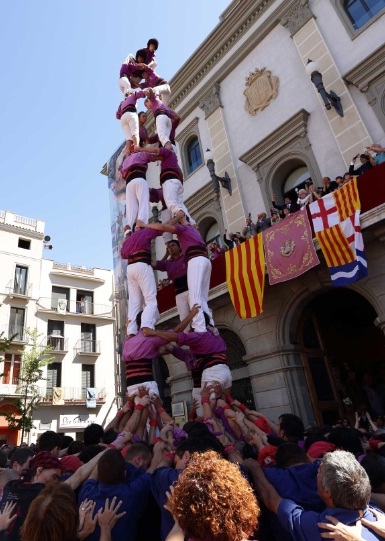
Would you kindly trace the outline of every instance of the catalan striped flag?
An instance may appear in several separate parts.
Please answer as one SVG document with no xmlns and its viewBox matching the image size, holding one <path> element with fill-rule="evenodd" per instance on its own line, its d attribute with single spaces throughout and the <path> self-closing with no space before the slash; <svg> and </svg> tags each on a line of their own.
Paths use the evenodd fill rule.
<svg viewBox="0 0 385 541">
<path fill-rule="evenodd" d="M 331 277 L 333 285 L 339 286 L 347 285 L 367 276 L 367 266 L 360 223 L 360 203 L 357 186 L 357 180 L 353 179 L 341 189 L 335 191 L 310 205 L 310 210 L 317 239 L 324 255 Z"/>
<path fill-rule="evenodd" d="M 230 250 L 225 253 L 226 263 L 226 278 L 231 300 L 237 313 L 240 318 L 249 318 L 254 317 L 263 312 L 263 301 L 265 278 L 265 258 L 262 238 L 262 234 L 260 233 Z"/>
</svg>

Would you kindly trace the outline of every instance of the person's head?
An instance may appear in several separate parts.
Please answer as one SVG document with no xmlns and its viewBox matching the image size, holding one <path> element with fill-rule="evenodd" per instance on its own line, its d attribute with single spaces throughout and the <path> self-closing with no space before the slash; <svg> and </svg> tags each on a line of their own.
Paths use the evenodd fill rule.
<svg viewBox="0 0 385 541">
<path fill-rule="evenodd" d="M 360 157 L 360 161 L 363 165 L 364 164 L 370 160 L 368 159 L 370 159 L 368 154 L 361 154 Z"/>
<path fill-rule="evenodd" d="M 180 245 L 180 243 L 176 240 L 172 240 L 167 243 L 167 251 L 169 255 L 173 258 L 178 259 L 182 252 Z"/>
<path fill-rule="evenodd" d="M 179 477 L 178 482 L 167 504 L 186 536 L 195 539 L 209 539 L 213 541 L 239 541 L 250 536 L 256 528 L 260 511 L 258 504 L 252 489 L 241 473 L 237 465 L 233 464 L 222 458 L 215 452 L 210 451 L 202 454 L 196 453 L 189 464 Z"/>
<path fill-rule="evenodd" d="M 342 176 L 338 176 L 335 178 L 335 182 L 339 185 L 342 184 L 343 180 L 343 177 Z"/>
<path fill-rule="evenodd" d="M 296 414 L 287 413 L 283 414 L 279 417 L 279 436 L 286 441 L 296 442 L 304 440 L 304 426 L 302 421 Z"/>
<path fill-rule="evenodd" d="M 4 450 L 0 450 L 0 468 L 5 468 L 7 464 L 8 458 L 6 452 Z"/>
<path fill-rule="evenodd" d="M 346 427 L 337 427 L 332 429 L 328 437 L 329 442 L 335 445 L 336 449 L 347 451 L 353 454 L 357 457 L 363 453 L 363 450 L 360 438 L 359 432 L 351 428 Z"/>
<path fill-rule="evenodd" d="M 343 180 L 346 181 L 350 180 L 351 176 L 349 172 L 346 172 L 343 176 Z"/>
<path fill-rule="evenodd" d="M 285 468 L 296 465 L 300 464 L 304 464 L 310 462 L 310 460 L 306 454 L 306 452 L 296 444 L 291 442 L 287 442 L 279 446 L 276 452 L 275 456 L 276 466 L 280 468 Z"/>
<path fill-rule="evenodd" d="M 302 199 L 306 197 L 307 193 L 305 189 L 300 189 L 298 193 L 299 197 Z"/>
<path fill-rule="evenodd" d="M 331 181 L 330 177 L 326 177 L 326 176 L 322 178 L 322 182 L 324 183 L 326 187 L 329 187 L 331 183 Z"/>
<path fill-rule="evenodd" d="M 69 446 L 74 440 L 75 439 L 70 436 L 64 435 L 61 438 L 60 450 L 67 449 Z"/>
<path fill-rule="evenodd" d="M 147 44 L 147 48 L 148 48 L 150 52 L 153 52 L 157 50 L 159 45 L 159 43 L 157 39 L 156 38 L 152 38 L 148 40 Z"/>
<path fill-rule="evenodd" d="M 291 198 L 287 197 L 285 197 L 284 200 L 284 202 L 286 205 L 291 203 Z"/>
<path fill-rule="evenodd" d="M 29 464 L 34 454 L 32 450 L 27 447 L 25 448 L 20 448 L 15 450 L 10 461 L 10 468 L 14 470 L 21 475 L 22 470 L 26 470 L 29 468 Z"/>
<path fill-rule="evenodd" d="M 125 476 L 125 463 L 124 459 L 119 451 L 115 449 L 109 449 L 99 458 L 97 469 L 99 482 L 105 484 L 119 484 L 124 482 Z"/>
<path fill-rule="evenodd" d="M 138 116 L 139 122 L 142 126 L 143 125 L 147 122 L 147 115 L 146 113 L 142 111 L 143 112 L 139 112 Z"/>
<path fill-rule="evenodd" d="M 59 435 L 54 432 L 49 430 L 40 435 L 37 444 L 38 451 L 48 451 L 58 456 L 60 448 L 61 443 L 61 439 Z"/>
<path fill-rule="evenodd" d="M 75 440 L 76 441 L 71 442 L 68 448 L 67 453 L 68 455 L 72 455 L 80 453 L 84 448 L 84 442 Z"/>
<path fill-rule="evenodd" d="M 84 463 L 88 463 L 88 462 L 102 451 L 103 451 L 103 447 L 100 445 L 88 445 L 90 446 L 85 446 L 79 455 L 79 459 Z"/>
<path fill-rule="evenodd" d="M 61 483 L 57 483 L 46 486 L 32 502 L 29 508 L 28 513 L 21 530 L 21 537 L 22 541 L 71 541 L 78 539 L 79 513 L 77 506 L 75 494 L 68 484 Z"/>
<path fill-rule="evenodd" d="M 152 103 L 150 99 L 148 98 L 146 98 L 144 102 L 144 105 L 146 108 L 151 110 L 152 108 Z"/>
<path fill-rule="evenodd" d="M 86 427 L 84 431 L 83 438 L 85 446 L 98 444 L 103 442 L 104 431 L 101 425 L 94 423 L 93 423 Z"/>
<path fill-rule="evenodd" d="M 137 63 L 144 63 L 146 60 L 146 51 L 143 49 L 139 49 L 136 53 L 135 59 Z"/>
<path fill-rule="evenodd" d="M 137 468 L 141 468 L 148 469 L 151 463 L 152 455 L 150 449 L 145 445 L 141 443 L 133 443 L 127 451 L 124 457 L 125 462 L 127 462 L 131 464 Z"/>
<path fill-rule="evenodd" d="M 23 479 L 28 482 L 45 484 L 51 482 L 55 482 L 59 481 L 62 475 L 62 471 L 59 459 L 50 452 L 46 451 L 40 451 L 30 460 L 28 469 L 25 472 Z"/>
<path fill-rule="evenodd" d="M 344 509 L 355 510 L 364 509 L 368 505 L 371 493 L 371 488 L 368 476 L 364 469 L 361 465 L 351 453 L 344 451 L 334 451 L 325 455 L 319 469 L 317 479 L 317 487 L 319 495 L 328 507 L 335 507 Z"/>
<path fill-rule="evenodd" d="M 113 428 L 111 428 L 104 432 L 103 439 L 103 443 L 107 444 L 108 445 L 114 442 L 116 439 L 118 435 L 118 432 Z"/>
<path fill-rule="evenodd" d="M 283 213 L 285 217 L 290 215 L 290 209 L 285 207 L 283 210 Z"/>
<path fill-rule="evenodd" d="M 373 492 L 378 493 L 385 493 L 385 458 L 381 456 L 376 453 L 368 453 L 361 462 L 362 467 L 363 467 L 368 475 L 371 486 Z"/>
<path fill-rule="evenodd" d="M 175 450 L 175 465 L 177 469 L 183 469 L 187 465 L 194 453 L 203 453 L 211 450 L 221 454 L 223 453 L 223 447 L 217 439 L 216 437 L 210 434 L 206 436 L 198 435 L 194 434 L 194 435 L 181 442 Z"/>
</svg>

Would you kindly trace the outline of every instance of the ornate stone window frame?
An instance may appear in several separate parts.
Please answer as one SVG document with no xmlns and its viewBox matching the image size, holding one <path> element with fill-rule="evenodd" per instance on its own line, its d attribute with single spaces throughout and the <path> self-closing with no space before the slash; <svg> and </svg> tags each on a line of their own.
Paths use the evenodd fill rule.
<svg viewBox="0 0 385 541">
<path fill-rule="evenodd" d="M 321 174 L 307 134 L 307 124 L 310 113 L 304 109 L 301 109 L 264 139 L 258 142 L 238 159 L 249 165 L 256 172 L 258 181 L 261 185 L 261 190 L 263 195 L 266 208 L 270 207 L 272 193 L 279 194 L 282 187 L 278 185 L 280 180 L 276 178 L 278 173 L 284 167 L 287 162 L 296 160 L 300 161 L 306 165 L 309 171 L 311 177 L 316 184 L 316 180 L 321 178 Z"/>
<path fill-rule="evenodd" d="M 385 8 L 383 9 L 374 16 L 365 24 L 359 29 L 354 29 L 353 25 L 344 7 L 344 0 L 330 0 L 335 9 L 336 12 L 351 39 L 353 40 L 364 31 L 372 24 L 378 19 L 385 14 Z"/>
<path fill-rule="evenodd" d="M 184 179 L 186 180 L 192 176 L 198 170 L 205 165 L 204 160 L 204 154 L 199 131 L 199 117 L 196 116 L 185 128 L 176 135 L 176 141 L 179 146 L 183 172 L 184 174 Z M 202 159 L 202 163 L 189 173 L 188 170 L 188 146 L 191 140 L 196 137 L 199 143 Z"/>
</svg>

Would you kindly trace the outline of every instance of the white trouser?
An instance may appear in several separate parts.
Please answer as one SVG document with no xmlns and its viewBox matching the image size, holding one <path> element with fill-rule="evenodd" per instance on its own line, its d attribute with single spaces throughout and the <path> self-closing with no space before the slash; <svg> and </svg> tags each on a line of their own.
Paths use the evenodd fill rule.
<svg viewBox="0 0 385 541">
<path fill-rule="evenodd" d="M 132 89 L 131 86 L 129 79 L 126 77 L 124 76 L 119 79 L 119 87 L 123 93 L 124 94 Z"/>
<path fill-rule="evenodd" d="M 149 204 L 149 187 L 146 179 L 140 178 L 139 177 L 131 180 L 126 186 L 126 223 L 133 229 L 134 224 L 138 218 L 148 224 L 150 211 Z"/>
<path fill-rule="evenodd" d="M 122 116 L 120 120 L 121 123 L 121 127 L 127 141 L 129 140 L 133 141 L 136 146 L 139 142 L 139 122 L 137 113 L 126 111 Z"/>
<path fill-rule="evenodd" d="M 181 209 L 185 214 L 191 221 L 191 218 L 187 209 L 183 202 L 183 197 L 184 191 L 182 182 L 175 178 L 167 180 L 162 184 L 163 192 L 163 197 L 167 207 L 171 212 L 173 217 Z"/>
<path fill-rule="evenodd" d="M 181 321 L 182 321 L 188 316 L 190 311 L 189 298 L 189 291 L 187 290 L 184 292 L 180 293 L 175 297 L 177 310 Z M 190 324 L 189 324 L 183 332 L 188 333 L 190 329 Z"/>
<path fill-rule="evenodd" d="M 219 364 L 205 369 L 202 373 L 201 383 L 202 387 L 214 383 L 219 383 L 223 390 L 231 388 L 232 382 L 232 377 L 231 372 L 227 364 Z"/>
<path fill-rule="evenodd" d="M 154 394 L 155 395 L 159 396 L 159 390 L 156 382 L 154 381 L 148 381 L 142 383 L 131 385 L 127 387 L 127 394 L 128 398 L 131 398 L 137 395 L 140 387 L 144 387 L 144 388 L 148 389 L 148 393 L 151 398 Z"/>
<path fill-rule="evenodd" d="M 200 306 L 199 312 L 194 317 L 191 325 L 195 332 L 206 332 L 206 324 L 203 312 L 206 312 L 210 317 L 212 325 L 213 323 L 211 315 L 211 311 L 208 306 L 208 297 L 211 272 L 211 261 L 206 257 L 202 256 L 198 256 L 188 260 L 187 274 L 187 278 L 189 293 L 189 302 L 191 307 L 197 304 Z"/>
<path fill-rule="evenodd" d="M 202 418 L 204 415 L 203 407 L 201 403 L 201 388 L 196 388 L 195 386 L 192 390 L 192 399 L 197 401 L 198 406 L 196 409 L 196 413 L 197 417 Z"/>
<path fill-rule="evenodd" d="M 169 84 L 165 84 L 154 87 L 153 90 L 156 96 L 161 100 L 164 105 L 168 106 L 170 101 L 171 93 L 170 87 Z"/>
<path fill-rule="evenodd" d="M 143 309 L 141 320 L 141 326 L 154 329 L 155 325 L 159 318 L 159 313 L 157 305 L 157 294 L 155 278 L 153 270 L 151 266 L 142 262 L 137 262 L 127 266 L 128 307 L 128 321 L 127 334 L 136 334 L 139 330 L 136 322 L 136 318 L 139 312 Z"/>
<path fill-rule="evenodd" d="M 172 124 L 170 119 L 166 114 L 161 114 L 156 117 L 156 128 L 159 140 L 164 147 L 170 140 L 170 133 L 172 128 Z"/>
</svg>

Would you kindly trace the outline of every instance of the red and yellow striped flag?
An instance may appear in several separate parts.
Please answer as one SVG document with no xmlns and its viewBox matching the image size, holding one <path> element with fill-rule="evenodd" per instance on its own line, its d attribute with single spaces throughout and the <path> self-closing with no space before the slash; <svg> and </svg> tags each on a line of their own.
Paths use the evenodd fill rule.
<svg viewBox="0 0 385 541">
<path fill-rule="evenodd" d="M 265 258 L 263 246 L 262 234 L 258 234 L 225 253 L 226 263 L 226 279 L 231 299 L 235 309 L 240 318 L 249 318 L 254 317 L 263 312 L 263 299 L 265 279 Z"/>
</svg>

